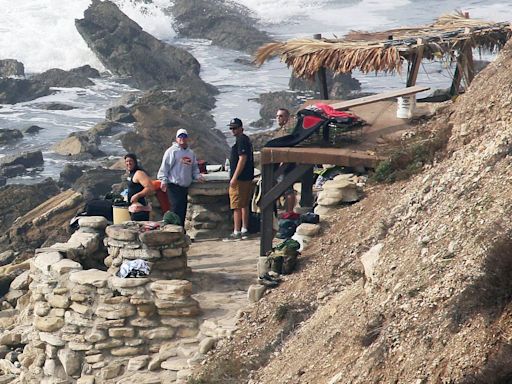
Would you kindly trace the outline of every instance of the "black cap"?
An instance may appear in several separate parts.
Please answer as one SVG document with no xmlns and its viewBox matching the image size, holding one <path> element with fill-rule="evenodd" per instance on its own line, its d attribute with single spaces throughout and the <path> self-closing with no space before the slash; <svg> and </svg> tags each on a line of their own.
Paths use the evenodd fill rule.
<svg viewBox="0 0 512 384">
<path fill-rule="evenodd" d="M 242 123 L 241 119 L 237 118 L 233 118 L 228 125 L 230 127 L 235 127 L 240 128 L 238 127 L 243 127 L 243 123 Z"/>
</svg>

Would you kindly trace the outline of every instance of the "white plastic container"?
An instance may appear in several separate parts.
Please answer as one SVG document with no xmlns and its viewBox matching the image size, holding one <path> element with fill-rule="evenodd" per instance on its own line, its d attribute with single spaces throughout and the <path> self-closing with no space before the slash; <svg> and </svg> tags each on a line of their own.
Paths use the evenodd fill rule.
<svg viewBox="0 0 512 384">
<path fill-rule="evenodd" d="M 412 117 L 414 112 L 416 101 L 415 95 L 411 95 L 407 96 L 397 97 L 397 118 L 399 118 L 408 119 Z"/>
</svg>

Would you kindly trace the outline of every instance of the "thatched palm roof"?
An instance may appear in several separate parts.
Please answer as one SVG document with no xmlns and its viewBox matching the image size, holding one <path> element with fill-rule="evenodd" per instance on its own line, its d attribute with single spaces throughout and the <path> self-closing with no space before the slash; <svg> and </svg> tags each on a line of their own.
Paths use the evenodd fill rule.
<svg viewBox="0 0 512 384">
<path fill-rule="evenodd" d="M 260 65 L 266 60 L 272 57 L 279 56 L 288 66 L 292 66 L 296 77 L 313 77 L 321 67 L 332 69 L 335 73 L 345 73 L 358 69 L 364 73 L 381 71 L 386 72 L 400 72 L 403 61 L 418 53 L 421 48 L 422 57 L 430 60 L 443 57 L 453 57 L 456 52 L 462 52 L 469 47 L 494 51 L 502 47 L 511 35 L 511 27 L 509 23 L 496 23 L 467 18 L 459 12 L 442 16 L 431 25 L 409 28 L 401 28 L 375 33 L 353 31 L 341 39 L 296 39 L 285 42 L 269 43 L 259 48 L 256 54 L 255 62 Z"/>
</svg>

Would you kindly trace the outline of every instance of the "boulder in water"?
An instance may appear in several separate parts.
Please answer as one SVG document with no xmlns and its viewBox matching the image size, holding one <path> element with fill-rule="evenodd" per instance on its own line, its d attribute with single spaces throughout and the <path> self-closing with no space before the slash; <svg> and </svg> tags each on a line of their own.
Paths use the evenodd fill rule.
<svg viewBox="0 0 512 384">
<path fill-rule="evenodd" d="M 110 121 L 122 123 L 131 123 L 135 121 L 135 120 L 129 109 L 122 105 L 112 107 L 106 110 L 106 119 Z"/>
<path fill-rule="evenodd" d="M 84 18 L 75 21 L 75 25 L 89 47 L 96 55 L 105 67 L 117 76 L 127 77 L 127 82 L 141 89 L 148 89 L 154 87 L 172 87 L 183 77 L 198 78 L 200 67 L 199 63 L 191 54 L 184 50 L 164 43 L 146 32 L 136 23 L 130 19 L 111 1 L 104 1 L 94 0 L 84 14 Z"/>
<path fill-rule="evenodd" d="M 2 167 L 20 164 L 27 168 L 30 168 L 42 165 L 44 164 L 42 153 L 39 149 L 35 151 L 31 151 L 23 152 L 19 154 L 5 156 L 4 158 L 0 159 L 0 168 Z"/>
<path fill-rule="evenodd" d="M 104 155 L 104 153 L 99 150 L 98 145 L 100 144 L 100 140 L 98 136 L 89 135 L 87 132 L 75 132 L 70 134 L 67 138 L 56 144 L 51 148 L 57 153 L 64 156 L 71 156 L 77 159 L 84 159 L 91 156 L 96 157 Z"/>
<path fill-rule="evenodd" d="M 45 129 L 36 125 L 31 125 L 31 126 L 21 129 L 22 132 L 26 134 L 35 134 L 39 132 L 40 130 Z"/>
<path fill-rule="evenodd" d="M 0 61 L 0 77 L 22 77 L 25 75 L 24 70 L 24 64 L 14 59 L 4 59 Z"/>
<path fill-rule="evenodd" d="M 89 65 L 85 65 L 80 67 L 74 68 L 69 70 L 69 72 L 80 76 L 82 77 L 91 78 L 98 78 L 100 77 L 100 73 L 97 69 L 93 68 Z"/>
<path fill-rule="evenodd" d="M 103 197 L 110 192 L 114 183 L 118 183 L 125 172 L 120 170 L 114 170 L 98 167 L 96 168 L 87 170 L 73 183 L 72 188 L 75 191 L 81 193 L 86 201 L 91 199 Z"/>
<path fill-rule="evenodd" d="M 65 88 L 70 87 L 85 87 L 94 85 L 94 83 L 87 77 L 83 75 L 78 72 L 67 71 L 60 69 L 56 68 L 52 68 L 40 74 L 35 75 L 31 77 L 31 79 L 40 81 L 50 87 L 61 87 Z"/>
<path fill-rule="evenodd" d="M 0 104 L 15 104 L 21 102 L 33 100 L 40 97 L 48 95 L 52 93 L 47 85 L 37 80 L 27 79 L 0 78 Z"/>
<path fill-rule="evenodd" d="M 176 21 L 175 27 L 180 35 L 191 38 L 205 38 L 211 40 L 213 44 L 226 48 L 253 53 L 263 44 L 273 41 L 266 32 L 261 31 L 256 27 L 257 21 L 251 17 L 249 9 L 233 3 L 222 0 L 174 0 L 171 11 Z"/>
<path fill-rule="evenodd" d="M 0 144 L 5 144 L 22 138 L 23 134 L 19 130 L 13 129 L 0 129 Z"/>
</svg>

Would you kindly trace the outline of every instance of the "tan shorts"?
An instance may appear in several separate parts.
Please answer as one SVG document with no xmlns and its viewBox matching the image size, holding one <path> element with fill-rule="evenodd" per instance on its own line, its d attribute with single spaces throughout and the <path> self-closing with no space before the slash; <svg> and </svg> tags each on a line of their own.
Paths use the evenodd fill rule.
<svg viewBox="0 0 512 384">
<path fill-rule="evenodd" d="M 232 209 L 244 208 L 249 207 L 249 204 L 252 190 L 253 182 L 252 180 L 248 181 L 239 181 L 235 187 L 229 187 L 230 207 Z"/>
</svg>

